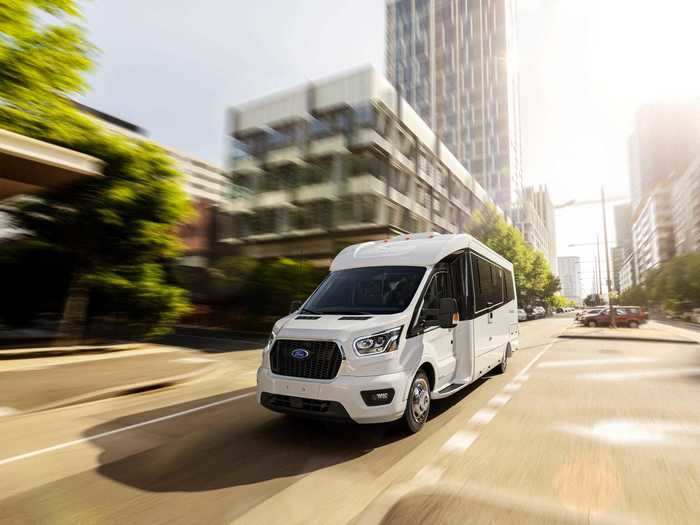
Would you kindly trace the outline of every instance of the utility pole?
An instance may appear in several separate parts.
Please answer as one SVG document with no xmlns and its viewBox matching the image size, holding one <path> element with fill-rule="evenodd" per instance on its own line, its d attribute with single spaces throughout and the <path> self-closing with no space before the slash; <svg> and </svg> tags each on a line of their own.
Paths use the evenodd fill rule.
<svg viewBox="0 0 700 525">
<path fill-rule="evenodd" d="M 597 286 L 596 291 L 601 299 L 602 301 L 602 290 L 603 292 L 602 283 L 601 263 L 600 248 L 600 242 L 599 235 L 596 235 L 596 259 L 595 263 L 596 281 Z"/>
<path fill-rule="evenodd" d="M 604 245 L 606 264 L 607 284 L 609 308 L 610 324 L 611 328 L 616 328 L 615 313 L 613 304 L 612 291 L 611 286 L 612 288 L 608 247 L 607 224 L 606 219 L 605 198 L 604 187 L 601 185 L 601 199 L 603 219 L 604 235 Z"/>
</svg>

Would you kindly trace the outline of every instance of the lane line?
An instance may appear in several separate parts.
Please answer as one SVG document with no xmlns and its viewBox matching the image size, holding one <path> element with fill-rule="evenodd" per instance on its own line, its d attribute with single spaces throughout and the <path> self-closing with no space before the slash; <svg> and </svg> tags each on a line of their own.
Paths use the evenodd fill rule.
<svg viewBox="0 0 700 525">
<path fill-rule="evenodd" d="M 650 378 L 695 375 L 700 374 L 700 367 L 686 367 L 684 368 L 670 368 L 650 370 L 622 372 L 610 372 L 594 373 L 578 374 L 576 378 L 603 381 L 619 381 L 639 379 Z"/>
<path fill-rule="evenodd" d="M 515 392 L 521 388 L 523 384 L 519 383 L 508 383 L 503 389 L 503 391 L 508 392 Z"/>
<path fill-rule="evenodd" d="M 609 358 L 591 359 L 569 360 L 564 360 L 546 361 L 538 365 L 538 368 L 553 368 L 566 367 L 591 366 L 617 364 L 648 363 L 659 361 L 655 358 L 649 357 L 629 357 L 625 358 Z"/>
<path fill-rule="evenodd" d="M 203 410 L 235 401 L 255 395 L 255 392 L 249 392 L 189 409 L 153 419 L 104 432 L 91 436 L 70 441 L 0 460 L 0 466 L 63 449 L 109 436 L 172 419 Z"/>
<path fill-rule="evenodd" d="M 496 415 L 496 411 L 491 409 L 486 408 L 482 408 L 475 413 L 470 419 L 468 423 L 475 426 L 484 425 L 491 421 Z"/>
<path fill-rule="evenodd" d="M 0 406 L 0 417 L 11 416 L 16 414 L 20 412 L 11 407 L 7 406 Z"/>
<path fill-rule="evenodd" d="M 473 431 L 459 431 L 447 440 L 443 445 L 440 450 L 441 453 L 463 452 L 471 446 L 478 436 L 478 433 Z"/>
<path fill-rule="evenodd" d="M 499 408 L 506 404 L 511 398 L 511 396 L 506 394 L 498 394 L 492 398 L 489 402 L 489 406 L 496 408 Z"/>
</svg>

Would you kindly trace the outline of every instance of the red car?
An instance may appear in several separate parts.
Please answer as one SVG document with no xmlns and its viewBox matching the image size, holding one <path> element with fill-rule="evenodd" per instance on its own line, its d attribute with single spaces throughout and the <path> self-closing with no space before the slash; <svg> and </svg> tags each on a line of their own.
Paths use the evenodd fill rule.
<svg viewBox="0 0 700 525">
<path fill-rule="evenodd" d="M 647 316 L 643 311 L 641 307 L 635 306 L 617 306 L 615 312 L 617 326 L 626 326 L 632 328 L 637 328 L 647 320 Z M 606 326 L 610 325 L 610 320 L 609 309 L 607 308 L 602 311 L 581 316 L 579 322 L 586 326 L 592 327 L 601 326 Z"/>
</svg>

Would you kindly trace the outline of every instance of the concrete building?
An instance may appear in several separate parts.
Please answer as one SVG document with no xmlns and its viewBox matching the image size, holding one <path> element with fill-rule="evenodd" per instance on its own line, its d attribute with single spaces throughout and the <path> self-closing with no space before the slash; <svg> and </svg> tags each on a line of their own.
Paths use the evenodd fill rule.
<svg viewBox="0 0 700 525">
<path fill-rule="evenodd" d="M 526 242 L 543 253 L 549 262 L 552 272 L 557 274 L 556 243 L 556 232 L 554 214 L 554 208 L 545 185 L 538 188 L 530 187 L 523 189 L 521 202 L 517 214 L 517 227 L 522 232 Z"/>
<path fill-rule="evenodd" d="M 472 214 L 494 201 L 389 82 L 370 68 L 364 68 L 238 106 L 230 112 L 231 132 L 234 142 L 233 179 L 236 196 L 228 202 L 219 218 L 218 231 L 224 251 L 258 257 L 294 256 L 312 260 L 323 266 L 344 246 L 361 241 L 385 238 L 396 233 L 433 231 L 450 233 L 464 231 Z"/>
<path fill-rule="evenodd" d="M 613 288 L 619 292 L 621 289 L 621 281 L 620 274 L 623 265 L 628 256 L 633 253 L 634 249 L 632 230 L 632 207 L 631 203 L 628 203 L 615 206 L 614 211 L 614 218 L 616 246 L 612 248 L 612 270 Z"/>
<path fill-rule="evenodd" d="M 633 222 L 633 233 L 634 255 L 637 274 L 637 278 L 640 282 L 644 281 L 646 272 L 656 267 L 661 263 L 673 257 L 675 250 L 673 227 L 673 217 L 671 201 L 671 187 L 663 180 L 650 194 L 638 209 Z"/>
<path fill-rule="evenodd" d="M 519 94 L 518 78 L 514 60 L 517 55 L 517 37 L 515 29 L 515 6 L 513 0 L 386 0 L 386 63 L 388 79 L 448 148 L 514 222 L 522 188 Z"/>
<path fill-rule="evenodd" d="M 700 150 L 700 99 L 677 101 L 662 101 L 646 105 L 640 108 L 636 114 L 634 130 L 628 141 L 632 204 L 634 210 L 641 206 L 657 185 L 671 174 L 684 172 L 690 162 Z"/>
<path fill-rule="evenodd" d="M 577 256 L 565 256 L 557 258 L 557 264 L 561 286 L 561 295 L 579 304 L 582 304 L 583 297 L 581 284 L 581 280 L 579 274 L 581 267 L 581 258 Z"/>
<path fill-rule="evenodd" d="M 638 284 L 636 260 L 634 253 L 630 253 L 623 262 L 620 267 L 619 278 L 619 291 L 622 292 Z"/>
<path fill-rule="evenodd" d="M 229 180 L 222 168 L 175 150 L 166 146 L 159 144 L 172 158 L 178 170 L 184 175 L 183 188 L 188 195 L 195 201 L 203 200 L 218 205 L 230 196 L 231 189 Z M 75 102 L 74 105 L 84 113 L 90 115 L 109 131 L 135 140 L 149 140 L 145 129 L 135 124 L 85 105 Z"/>
<path fill-rule="evenodd" d="M 671 193 L 675 247 L 675 251 L 677 255 L 700 250 L 700 155 L 693 160 L 685 171 L 671 177 Z"/>
</svg>

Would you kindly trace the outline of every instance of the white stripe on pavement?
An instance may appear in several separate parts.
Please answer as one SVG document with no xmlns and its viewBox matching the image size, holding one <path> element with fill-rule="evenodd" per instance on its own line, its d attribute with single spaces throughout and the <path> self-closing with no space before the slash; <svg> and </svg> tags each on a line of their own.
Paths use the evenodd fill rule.
<svg viewBox="0 0 700 525">
<path fill-rule="evenodd" d="M 602 381 L 619 381 L 641 379 L 649 378 L 666 377 L 683 376 L 700 374 L 700 367 L 686 367 L 684 368 L 670 368 L 649 370 L 622 372 L 607 372 L 579 374 L 575 377 L 583 379 Z"/>
<path fill-rule="evenodd" d="M 157 423 L 217 406 L 239 400 L 256 394 L 254 392 L 250 392 L 217 401 L 200 406 L 142 422 L 115 429 L 79 439 L 74 440 L 15 456 L 0 460 L 0 466 L 37 456 L 47 453 L 103 438 L 112 435 Z"/>
<path fill-rule="evenodd" d="M 657 359 L 649 357 L 623 357 L 621 358 L 610 358 L 590 359 L 568 360 L 563 360 L 547 361 L 539 364 L 538 367 L 542 368 L 575 367 L 580 366 L 591 366 L 619 364 L 645 363 L 658 361 Z"/>
<path fill-rule="evenodd" d="M 0 406 L 0 417 L 9 416 L 10 416 L 14 415 L 18 413 L 18 411 L 11 407 L 5 406 Z"/>
</svg>

